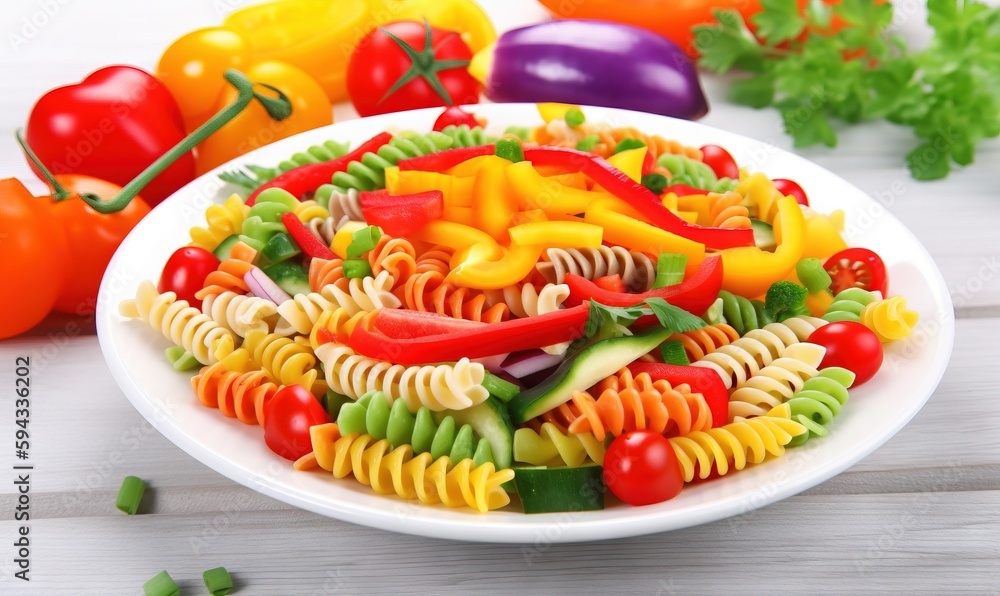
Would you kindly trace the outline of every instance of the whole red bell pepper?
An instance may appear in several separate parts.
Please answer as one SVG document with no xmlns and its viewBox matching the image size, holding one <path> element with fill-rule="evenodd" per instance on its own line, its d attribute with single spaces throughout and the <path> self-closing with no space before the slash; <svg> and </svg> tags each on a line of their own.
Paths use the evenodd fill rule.
<svg viewBox="0 0 1000 596">
<path fill-rule="evenodd" d="M 397 164 L 400 170 L 413 170 L 433 172 L 442 172 L 475 157 L 495 154 L 495 148 L 493 144 L 479 146 L 455 148 L 402 160 Z"/>
<path fill-rule="evenodd" d="M 651 298 L 662 298 L 667 302 L 697 315 L 701 315 L 714 303 L 722 287 L 723 275 L 722 260 L 718 257 L 709 257 L 704 260 L 695 273 L 679 284 L 654 289 L 641 293 L 628 293 L 612 291 L 602 288 L 594 282 L 578 275 L 566 274 L 564 282 L 570 289 L 570 294 L 565 303 L 571 307 L 593 300 L 606 306 L 619 307 L 633 306 Z M 642 322 L 641 318 L 637 324 Z"/>
<path fill-rule="evenodd" d="M 748 229 L 704 227 L 688 223 L 665 207 L 658 196 L 638 182 L 633 180 L 599 156 L 569 148 L 553 147 L 524 148 L 524 158 L 535 166 L 553 166 L 583 173 L 614 196 L 624 201 L 637 210 L 653 224 L 666 231 L 715 249 L 722 249 L 755 245 L 752 230 Z"/>
<path fill-rule="evenodd" d="M 410 365 L 459 360 L 464 357 L 472 359 L 545 346 L 573 340 L 584 335 L 590 305 L 581 305 L 576 307 L 558 310 L 541 316 L 509 320 L 442 334 L 408 338 L 396 338 L 368 329 L 366 325 L 358 325 L 350 336 L 349 345 L 359 354 L 404 365 Z M 425 320 L 417 318 L 414 323 L 421 326 Z M 382 311 L 378 311 L 373 317 L 376 322 Z"/>
<path fill-rule="evenodd" d="M 407 237 L 431 221 L 441 218 L 444 208 L 443 192 L 436 190 L 410 194 L 392 195 L 386 190 L 360 193 L 360 204 L 363 215 L 367 223 L 381 227 L 385 233 L 395 237 Z"/>
<path fill-rule="evenodd" d="M 627 365 L 630 371 L 634 376 L 645 372 L 654 380 L 665 380 L 673 386 L 681 384 L 687 384 L 691 387 L 692 391 L 703 395 L 712 414 L 712 427 L 718 427 L 728 423 L 728 412 L 729 394 L 721 378 L 714 370 L 707 368 L 657 363 L 637 362 Z"/>
<path fill-rule="evenodd" d="M 124 187 L 157 159 L 184 139 L 186 135 L 178 105 L 165 85 L 148 73 L 132 66 L 109 66 L 96 71 L 77 84 L 60 87 L 49 91 L 37 101 L 30 114 L 25 131 L 26 140 L 44 164 L 56 175 L 72 173 L 88 175 Z M 143 189 L 143 196 L 150 205 L 156 205 L 196 176 L 193 154 L 187 152 L 159 174 Z"/>
</svg>

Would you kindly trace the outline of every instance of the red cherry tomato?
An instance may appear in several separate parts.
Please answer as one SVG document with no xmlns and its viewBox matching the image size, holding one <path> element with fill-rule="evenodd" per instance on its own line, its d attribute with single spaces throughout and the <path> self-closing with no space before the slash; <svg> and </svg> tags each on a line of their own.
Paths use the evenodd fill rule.
<svg viewBox="0 0 1000 596">
<path fill-rule="evenodd" d="M 312 449 L 309 429 L 313 426 L 331 422 L 330 416 L 314 396 L 301 385 L 289 385 L 278 391 L 266 405 L 264 427 L 266 444 L 276 454 L 293 461 L 309 453 Z"/>
<path fill-rule="evenodd" d="M 835 294 L 845 289 L 856 287 L 871 291 L 880 291 L 883 297 L 888 295 L 888 274 L 884 263 L 877 253 L 865 248 L 851 247 L 836 253 L 827 260 L 824 267 L 832 279 L 830 290 Z"/>
<path fill-rule="evenodd" d="M 601 277 L 594 280 L 595 285 L 602 289 L 614 292 L 625 292 L 626 289 L 622 280 L 619 274 L 612 275 Z"/>
<path fill-rule="evenodd" d="M 460 126 L 464 124 L 471 128 L 478 127 L 480 124 L 474 115 L 464 110 L 458 106 L 452 106 L 445 109 L 436 120 L 433 126 L 433 131 L 440 131 L 449 126 Z"/>
<path fill-rule="evenodd" d="M 739 180 L 739 168 L 731 154 L 725 149 L 716 145 L 706 145 L 701 148 L 704 163 L 710 167 L 719 178 L 725 177 Z"/>
<path fill-rule="evenodd" d="M 201 308 L 201 301 L 195 298 L 195 294 L 201 289 L 208 274 L 216 270 L 220 266 L 220 261 L 213 253 L 198 247 L 183 247 L 176 250 L 170 257 L 165 265 L 158 284 L 158 291 L 162 293 L 170 291 L 175 292 L 179 300 L 187 300 L 193 307 Z"/>
<path fill-rule="evenodd" d="M 409 21 L 398 21 L 373 30 L 359 43 L 350 60 L 347 75 L 347 89 L 352 102 L 361 116 L 365 116 L 426 107 L 478 103 L 481 84 L 471 76 L 461 61 L 469 61 L 473 54 L 457 32 L 430 28 L 431 48 L 425 48 L 426 24 Z M 420 60 L 414 60 L 387 32 L 408 45 L 420 56 Z M 446 101 L 428 80 L 438 80 L 451 101 Z M 441 68 L 444 61 L 455 65 L 445 68 Z M 392 88 L 400 81 L 404 83 L 397 88 Z"/>
<path fill-rule="evenodd" d="M 873 377 L 882 365 L 884 355 L 882 345 L 876 334 L 861 323 L 850 321 L 842 321 L 828 324 L 815 330 L 808 338 L 808 342 L 823 346 L 828 350 L 819 368 L 836 367 L 843 367 L 855 373 L 856 379 L 853 386 L 859 386 Z"/>
<path fill-rule="evenodd" d="M 784 196 L 793 195 L 799 204 L 807 206 L 809 205 L 808 197 L 799 184 L 789 179 L 779 179 L 773 179 L 773 183 L 776 189 Z"/>
<path fill-rule="evenodd" d="M 606 452 L 604 463 L 604 480 L 609 489 L 621 500 L 632 505 L 644 505 L 662 502 L 670 499 L 680 493 L 684 483 L 679 463 L 669 440 L 660 434 L 647 431 L 632 431 L 623 434 L 616 438 Z"/>
</svg>

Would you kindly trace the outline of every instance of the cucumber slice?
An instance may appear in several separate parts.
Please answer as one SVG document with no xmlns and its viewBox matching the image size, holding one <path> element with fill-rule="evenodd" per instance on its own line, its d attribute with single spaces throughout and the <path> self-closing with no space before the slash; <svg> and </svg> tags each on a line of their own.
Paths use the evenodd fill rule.
<svg viewBox="0 0 1000 596">
<path fill-rule="evenodd" d="M 266 243 L 261 253 L 264 258 L 273 263 L 284 261 L 300 254 L 301 250 L 288 233 L 280 232 L 271 237 Z"/>
<path fill-rule="evenodd" d="M 213 253 L 220 261 L 225 260 L 230 258 L 232 249 L 240 240 L 240 236 L 236 234 L 226 237 L 213 251 Z"/>
<path fill-rule="evenodd" d="M 561 468 L 531 467 L 515 468 L 515 482 L 523 510 L 526 514 L 539 513 L 585 511 L 604 509 L 604 500 L 605 488 L 603 480 L 603 467 L 597 464 L 584 465 L 586 466 Z"/>
<path fill-rule="evenodd" d="M 307 294 L 311 291 L 308 280 L 308 275 L 305 269 L 299 265 L 288 262 L 278 262 L 263 268 L 263 272 L 279 286 L 283 290 L 291 296 L 302 294 Z"/>
<path fill-rule="evenodd" d="M 491 396 L 485 401 L 471 408 L 460 410 L 448 410 L 434 413 L 435 421 L 439 423 L 445 416 L 452 416 L 457 426 L 469 425 L 478 437 L 485 438 L 489 443 L 497 470 L 510 468 L 512 464 L 512 458 L 514 427 L 504 404 L 495 397 Z"/>
<path fill-rule="evenodd" d="M 773 251 L 777 245 L 772 225 L 756 219 L 751 219 L 751 228 L 753 231 L 756 246 L 762 250 Z"/>
</svg>

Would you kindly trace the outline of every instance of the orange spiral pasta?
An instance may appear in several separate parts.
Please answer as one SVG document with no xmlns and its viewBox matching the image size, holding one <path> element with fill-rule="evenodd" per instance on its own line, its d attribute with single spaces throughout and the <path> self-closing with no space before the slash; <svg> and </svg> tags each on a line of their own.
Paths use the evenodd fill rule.
<svg viewBox="0 0 1000 596">
<path fill-rule="evenodd" d="M 343 260 L 338 258 L 330 260 L 318 258 L 311 259 L 308 274 L 308 280 L 310 288 L 313 292 L 320 292 L 326 286 L 336 282 L 344 277 L 343 268 Z"/>
<path fill-rule="evenodd" d="M 389 271 L 396 283 L 397 287 L 403 284 L 416 270 L 416 253 L 414 247 L 408 240 L 400 238 L 394 238 L 384 233 L 378 241 L 375 247 L 368 254 L 368 260 L 374 275 L 378 275 L 381 271 Z"/>
<path fill-rule="evenodd" d="M 723 194 L 711 193 L 708 198 L 709 216 L 711 220 L 710 226 L 724 228 L 751 228 L 749 209 L 743 205 L 744 198 L 737 192 L 727 192 Z"/>
<path fill-rule="evenodd" d="M 432 248 L 418 255 L 415 261 L 416 268 L 415 273 L 420 274 L 435 271 L 447 276 L 450 271 L 450 262 L 454 252 L 452 248 L 441 246 L 433 246 Z"/>
<path fill-rule="evenodd" d="M 403 286 L 401 298 L 407 309 L 430 312 L 434 312 L 454 318 L 487 322 L 499 322 L 509 318 L 510 312 L 509 307 L 502 302 L 488 307 L 486 295 L 481 291 L 463 287 L 458 287 L 444 282 L 445 275 L 437 271 L 429 271 L 425 273 L 411 275 Z"/>
<path fill-rule="evenodd" d="M 575 147 L 577 142 L 587 136 L 596 135 L 600 141 L 589 151 L 606 158 L 611 156 L 619 142 L 627 138 L 637 139 L 645 144 L 654 159 L 663 154 L 678 154 L 699 161 L 703 160 L 702 150 L 656 135 L 650 135 L 634 127 L 610 127 L 604 124 L 597 125 L 586 123 L 579 127 L 571 128 L 563 120 L 555 120 L 533 131 L 534 140 L 540 144 L 571 147 Z"/>
<path fill-rule="evenodd" d="M 244 423 L 263 425 L 265 407 L 270 400 L 281 388 L 273 382 L 263 370 L 255 370 L 243 373 L 229 370 L 224 362 L 219 362 L 202 369 L 200 373 L 191 379 L 192 386 L 198 398 L 205 407 L 217 408 L 226 416 L 236 418 Z"/>
<path fill-rule="evenodd" d="M 195 294 L 196 299 L 201 300 L 210 295 L 217 295 L 226 292 L 232 292 L 240 294 L 245 294 L 249 292 L 249 288 L 243 278 L 253 267 L 251 263 L 237 259 L 231 258 L 222 261 L 216 271 L 210 273 L 206 278 L 202 289 Z"/>
<path fill-rule="evenodd" d="M 730 344 L 740 338 L 739 333 L 731 326 L 727 324 L 716 324 L 683 333 L 676 333 L 668 339 L 680 341 L 680 342 L 691 362 L 698 361 L 722 346 Z"/>
</svg>

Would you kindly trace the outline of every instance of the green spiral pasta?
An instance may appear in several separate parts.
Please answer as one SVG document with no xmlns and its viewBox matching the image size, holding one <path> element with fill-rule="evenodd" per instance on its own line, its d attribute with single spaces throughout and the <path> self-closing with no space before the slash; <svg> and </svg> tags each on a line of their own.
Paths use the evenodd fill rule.
<svg viewBox="0 0 1000 596">
<path fill-rule="evenodd" d="M 875 293 L 858 288 L 849 288 L 838 293 L 822 318 L 829 322 L 846 321 L 860 322 L 863 308 L 879 298 Z"/>
<path fill-rule="evenodd" d="M 222 172 L 219 176 L 222 181 L 244 187 L 251 191 L 272 180 L 283 173 L 300 166 L 327 161 L 343 156 L 348 152 L 350 143 L 330 140 L 308 147 L 305 151 L 299 152 L 280 162 L 274 167 L 259 166 L 251 164 L 244 166 L 249 172 L 239 170 Z"/>
<path fill-rule="evenodd" d="M 384 393 L 380 391 L 371 391 L 359 398 L 357 402 L 345 404 L 341 408 L 336 422 L 343 436 L 353 433 L 367 434 L 378 440 L 387 439 L 393 449 L 401 445 L 410 445 L 415 454 L 430 453 L 434 460 L 446 455 L 454 463 L 471 457 L 476 467 L 486 462 L 496 465 L 490 444 L 484 437 L 476 440 L 472 427 L 466 423 L 456 430 L 456 418 L 445 414 L 437 423 L 431 410 L 420 406 L 415 415 L 410 412 L 404 400 L 395 400 L 391 407 Z"/>
<path fill-rule="evenodd" d="M 423 135 L 396 136 L 374 153 L 370 152 L 364 154 L 359 161 L 352 161 L 343 172 L 337 172 L 332 179 L 333 187 L 340 192 L 347 192 L 350 188 L 365 191 L 381 189 L 385 186 L 385 169 L 394 166 L 401 160 L 437 152 L 456 146 L 456 138 L 442 132 L 431 132 Z"/>
<path fill-rule="evenodd" d="M 738 186 L 738 181 L 728 178 L 718 178 L 712 169 L 706 164 L 678 154 L 665 153 L 659 156 L 656 164 L 670 171 L 669 184 L 684 184 L 692 187 L 720 193 L 733 190 Z"/>
<path fill-rule="evenodd" d="M 479 127 L 470 128 L 467 124 L 460 125 L 450 125 L 444 128 L 441 133 L 450 137 L 453 141 L 452 147 L 470 147 L 479 146 L 495 142 L 497 140 L 494 136 L 487 135 L 483 128 Z"/>
<path fill-rule="evenodd" d="M 828 433 L 826 427 L 840 411 L 849 396 L 848 389 L 855 381 L 855 374 L 847 369 L 836 367 L 830 367 L 820 371 L 816 376 L 806 381 L 802 388 L 787 403 L 791 410 L 791 418 L 806 427 L 806 433 L 793 438 L 789 445 L 800 445 L 815 437 L 825 437 Z"/>
<path fill-rule="evenodd" d="M 723 290 L 718 293 L 722 303 L 722 322 L 730 324 L 741 336 L 749 331 L 761 328 L 776 321 L 767 313 L 764 303 L 758 300 L 751 300 L 744 297 L 735 295 L 727 291 Z"/>
<path fill-rule="evenodd" d="M 285 232 L 286 228 L 281 221 L 281 216 L 287 212 L 294 211 L 299 201 L 289 193 L 281 189 L 274 188 L 266 190 L 260 194 L 248 212 L 241 231 L 240 240 L 259 251 L 263 248 L 269 239 L 279 232 Z"/>
</svg>

